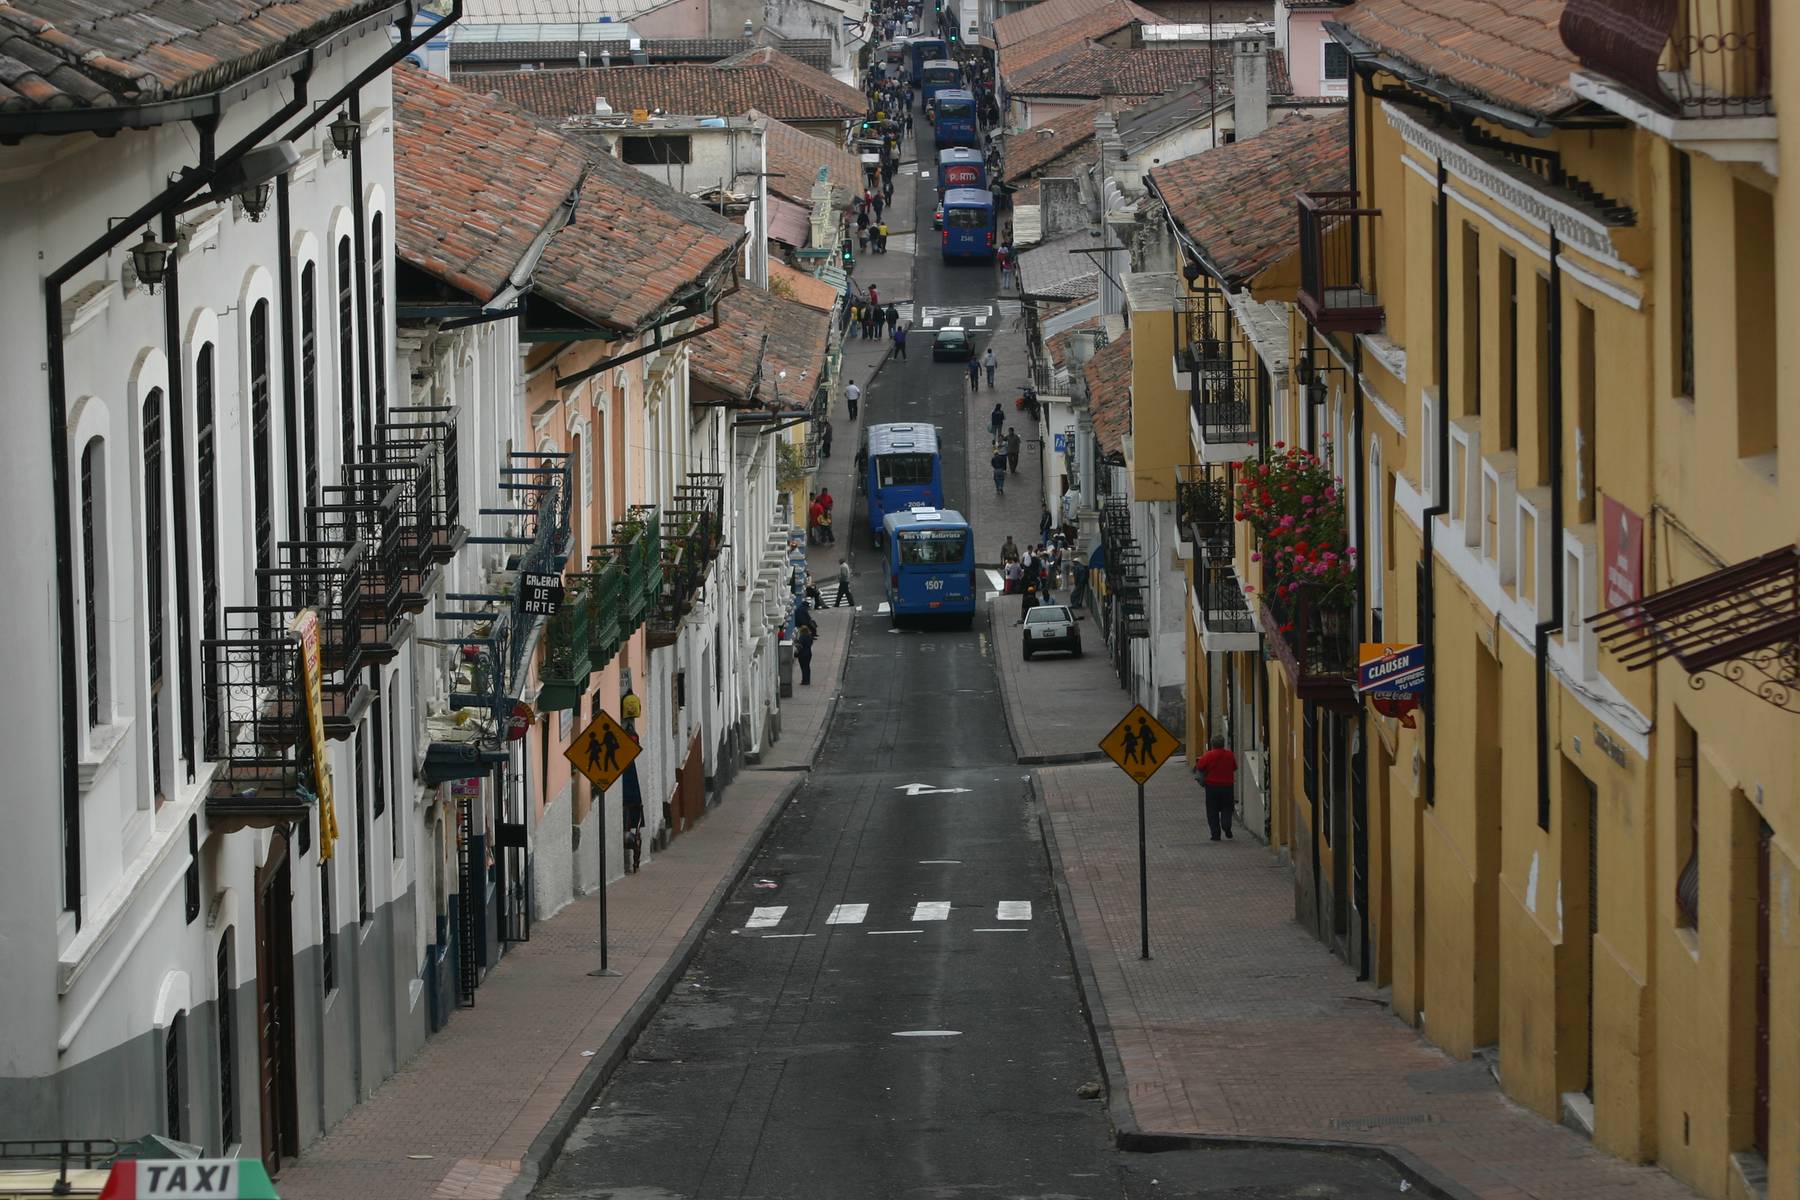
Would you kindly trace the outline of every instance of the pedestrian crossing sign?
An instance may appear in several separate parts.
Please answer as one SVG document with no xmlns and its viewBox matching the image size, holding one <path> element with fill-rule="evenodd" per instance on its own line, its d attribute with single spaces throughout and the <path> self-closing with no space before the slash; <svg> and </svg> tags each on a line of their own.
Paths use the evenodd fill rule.
<svg viewBox="0 0 1800 1200">
<path fill-rule="evenodd" d="M 641 752 L 641 745 L 610 714 L 602 710 L 596 713 L 589 725 L 576 737 L 564 753 L 574 768 L 587 778 L 598 791 L 604 791 L 613 785 Z"/>
<path fill-rule="evenodd" d="M 1100 741 L 1099 748 L 1135 782 L 1144 785 L 1180 748 L 1180 741 L 1141 705 L 1134 705 L 1130 712 Z"/>
</svg>

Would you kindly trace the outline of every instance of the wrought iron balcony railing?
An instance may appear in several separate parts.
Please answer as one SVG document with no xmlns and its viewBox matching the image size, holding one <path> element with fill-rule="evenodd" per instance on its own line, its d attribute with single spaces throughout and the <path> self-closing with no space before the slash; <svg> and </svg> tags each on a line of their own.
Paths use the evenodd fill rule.
<svg viewBox="0 0 1800 1200">
<path fill-rule="evenodd" d="M 1322 332 L 1370 333 L 1380 331 L 1385 321 L 1384 307 L 1373 291 L 1368 272 L 1373 260 L 1374 236 L 1380 210 L 1358 207 L 1356 191 L 1318 191 L 1298 194 L 1301 281 L 1295 301 L 1309 321 Z"/>
<path fill-rule="evenodd" d="M 541 711 L 559 711 L 578 707 L 593 669 L 589 627 L 591 608 L 587 583 L 577 580 L 566 587 L 563 604 L 545 622 L 537 708 Z"/>
<path fill-rule="evenodd" d="M 1568 0 L 1561 17 L 1561 39 L 1584 67 L 1624 85 L 1657 110 L 1676 118 L 1735 118 L 1773 115 L 1772 76 L 1771 0 Z"/>
<path fill-rule="evenodd" d="M 1206 631 L 1210 633 L 1256 633 L 1256 625 L 1236 573 L 1228 560 L 1197 567 L 1195 582 Z"/>
<path fill-rule="evenodd" d="M 1192 413 L 1203 442 L 1209 446 L 1246 445 L 1255 443 L 1254 402 L 1257 377 L 1250 365 L 1221 362 L 1214 368 L 1202 368 L 1190 395 Z"/>
<path fill-rule="evenodd" d="M 1264 632 L 1277 657 L 1282 662 L 1300 698 L 1318 701 L 1339 708 L 1353 708 L 1357 702 L 1354 685 L 1357 657 L 1355 614 L 1346 604 L 1335 603 L 1311 587 L 1302 586 L 1286 596 L 1277 595 L 1273 587 L 1259 592 Z"/>
<path fill-rule="evenodd" d="M 203 683 L 220 716 L 215 743 L 203 747 L 205 759 L 218 763 L 206 801 L 209 817 L 224 818 L 240 824 L 270 825 L 305 819 L 314 787 L 299 642 L 268 609 L 229 607 L 222 611 L 221 638 L 203 640 Z"/>
<path fill-rule="evenodd" d="M 1233 552 L 1234 527 L 1231 483 L 1229 478 L 1199 477 L 1178 480 L 1176 500 L 1179 536 L 1193 543 L 1206 562 L 1230 562 Z"/>
<path fill-rule="evenodd" d="M 1173 382 L 1179 390 L 1191 390 L 1200 374 L 1229 370 L 1232 353 L 1230 338 L 1230 312 L 1224 294 L 1211 279 L 1202 277 L 1196 284 L 1203 290 L 1182 297 L 1175 311 Z"/>
<path fill-rule="evenodd" d="M 587 625 L 590 661 L 595 669 L 603 669 L 613 658 L 632 630 L 626 627 L 624 598 L 628 583 L 628 555 L 605 553 L 612 548 L 603 548 L 590 557 L 591 574 L 587 577 L 586 592 L 589 610 Z"/>
<path fill-rule="evenodd" d="M 323 487 L 324 502 L 309 509 L 316 543 L 359 546 L 360 582 L 354 597 L 361 666 L 378 665 L 391 660 L 398 650 L 405 609 L 403 602 L 407 576 L 402 553 L 401 487 L 366 481 Z"/>
<path fill-rule="evenodd" d="M 318 614 L 322 687 L 326 700 L 325 733 L 333 739 L 348 738 L 373 697 L 366 680 L 366 657 L 375 647 L 365 639 L 362 597 L 364 575 L 362 543 L 307 541 L 281 543 L 282 567 L 259 570 L 260 594 L 268 597 L 272 607 L 269 629 L 285 629 L 292 617 L 309 608 Z"/>
</svg>

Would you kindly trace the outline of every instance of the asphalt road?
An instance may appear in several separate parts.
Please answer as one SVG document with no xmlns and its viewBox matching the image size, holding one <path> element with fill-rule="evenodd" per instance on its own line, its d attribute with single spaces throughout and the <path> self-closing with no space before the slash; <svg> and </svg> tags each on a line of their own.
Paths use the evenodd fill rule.
<svg viewBox="0 0 1800 1200">
<path fill-rule="evenodd" d="M 893 631 L 873 607 L 857 618 L 841 699 L 819 764 L 773 830 L 752 870 L 709 928 L 694 964 L 583 1121 L 537 1195 L 550 1200 L 957 1198 L 1360 1197 L 1395 1196 L 1399 1181 L 1380 1166 L 1334 1158 L 1231 1152 L 1124 1155 L 1115 1150 L 1102 1102 L 1077 1095 L 1082 1084 L 1100 1079 L 1031 796 L 1006 735 L 985 616 L 972 631 Z M 923 337 L 912 360 L 887 366 L 868 394 L 872 420 L 920 418 L 962 430 L 960 366 L 932 363 Z M 972 305 L 992 296 L 993 272 L 920 258 L 913 300 L 926 305 Z M 968 478 L 958 437 L 944 445 L 947 500 L 957 505 Z"/>
</svg>

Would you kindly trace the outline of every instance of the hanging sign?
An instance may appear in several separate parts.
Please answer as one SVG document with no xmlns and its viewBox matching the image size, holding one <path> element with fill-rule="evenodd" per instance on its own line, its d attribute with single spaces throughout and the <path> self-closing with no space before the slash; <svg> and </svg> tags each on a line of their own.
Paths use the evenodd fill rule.
<svg viewBox="0 0 1800 1200">
<path fill-rule="evenodd" d="M 1363 643 L 1360 648 L 1357 691 L 1382 715 L 1398 719 L 1404 727 L 1412 728 L 1416 725 L 1411 715 L 1428 690 L 1425 649 L 1420 644 Z"/>
<path fill-rule="evenodd" d="M 289 629 L 300 641 L 300 666 L 308 729 L 308 740 L 313 764 L 314 788 L 319 802 L 320 860 L 325 861 L 332 859 L 338 832 L 330 773 L 328 769 L 322 707 L 322 673 L 319 618 L 316 609 L 304 609 L 292 618 Z"/>
<path fill-rule="evenodd" d="M 1643 518 L 1608 495 L 1603 500 L 1602 529 L 1604 582 L 1603 586 L 1604 608 L 1611 609 L 1638 602 L 1642 597 Z"/>
<path fill-rule="evenodd" d="M 562 605 L 564 598 L 563 578 L 557 573 L 525 573 L 521 579 L 522 597 L 522 609 L 525 614 L 535 616 L 553 615 Z"/>
</svg>

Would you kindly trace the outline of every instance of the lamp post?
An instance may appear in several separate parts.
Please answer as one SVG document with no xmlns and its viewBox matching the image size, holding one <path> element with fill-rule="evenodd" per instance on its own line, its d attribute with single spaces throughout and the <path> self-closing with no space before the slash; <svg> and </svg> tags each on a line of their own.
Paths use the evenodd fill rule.
<svg viewBox="0 0 1800 1200">
<path fill-rule="evenodd" d="M 340 157 L 349 158 L 360 136 L 362 127 L 361 122 L 351 117 L 348 110 L 344 110 L 327 126 L 334 147 Z"/>
<path fill-rule="evenodd" d="M 130 252 L 134 270 L 140 284 L 148 294 L 154 294 L 167 277 L 168 270 L 174 259 L 174 244 L 158 241 L 153 233 L 146 227 L 139 243 L 132 247 Z"/>
</svg>

